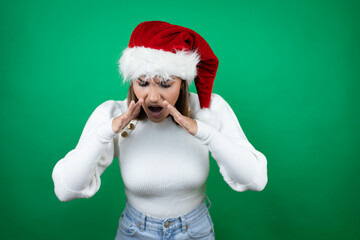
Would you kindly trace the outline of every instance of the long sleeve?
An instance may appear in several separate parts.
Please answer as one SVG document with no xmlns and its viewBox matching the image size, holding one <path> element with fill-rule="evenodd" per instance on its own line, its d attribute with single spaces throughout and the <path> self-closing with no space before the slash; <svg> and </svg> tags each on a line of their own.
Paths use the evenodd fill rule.
<svg viewBox="0 0 360 240">
<path fill-rule="evenodd" d="M 114 138 L 117 134 L 112 131 L 112 120 L 121 113 L 119 105 L 116 101 L 111 100 L 105 102 L 96 108 L 88 120 L 84 128 L 77 146 L 72 150 L 62 159 L 58 161 L 54 168 L 52 173 L 55 189 L 55 193 L 61 201 L 68 201 L 77 198 L 88 198 L 94 195 L 100 187 L 101 181 L 100 176 L 108 166 L 112 163 L 114 156 Z"/>
<path fill-rule="evenodd" d="M 250 190 L 259 191 L 263 190 L 267 183 L 267 161 L 265 156 L 254 148 L 247 139 L 235 115 L 229 105 L 218 95 L 214 94 L 213 93 L 209 111 L 210 115 L 214 116 L 218 124 L 214 127 L 200 120 L 195 118 L 198 125 L 198 130 L 195 136 L 206 145 L 215 160 L 216 160 L 224 179 L 233 190 L 238 191 L 243 191 Z"/>
</svg>

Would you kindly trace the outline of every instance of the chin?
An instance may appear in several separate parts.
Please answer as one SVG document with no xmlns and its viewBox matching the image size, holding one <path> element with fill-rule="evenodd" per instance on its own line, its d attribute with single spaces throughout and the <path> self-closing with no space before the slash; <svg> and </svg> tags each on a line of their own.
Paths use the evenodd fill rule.
<svg viewBox="0 0 360 240">
<path fill-rule="evenodd" d="M 147 113 L 147 118 L 151 121 L 155 123 L 159 123 L 166 119 L 169 115 L 168 113 L 166 116 L 161 116 L 154 118 L 156 117 L 150 116 L 150 118 L 148 114 Z"/>
</svg>

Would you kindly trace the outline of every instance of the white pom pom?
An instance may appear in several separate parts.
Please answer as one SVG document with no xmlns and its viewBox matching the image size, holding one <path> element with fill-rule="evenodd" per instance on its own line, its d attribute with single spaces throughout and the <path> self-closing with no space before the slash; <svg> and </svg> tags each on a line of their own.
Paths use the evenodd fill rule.
<svg viewBox="0 0 360 240">
<path fill-rule="evenodd" d="M 193 118 L 210 125 L 211 126 L 217 130 L 219 130 L 221 126 L 221 123 L 216 115 L 211 110 L 207 108 L 203 108 L 193 113 L 192 116 Z"/>
</svg>

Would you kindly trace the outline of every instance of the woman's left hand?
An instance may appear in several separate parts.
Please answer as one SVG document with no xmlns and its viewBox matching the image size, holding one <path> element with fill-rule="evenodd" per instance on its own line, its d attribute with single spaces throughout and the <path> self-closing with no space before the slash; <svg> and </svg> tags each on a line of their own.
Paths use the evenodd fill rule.
<svg viewBox="0 0 360 240">
<path fill-rule="evenodd" d="M 188 132 L 192 135 L 194 135 L 196 134 L 198 129 L 197 124 L 195 120 L 188 117 L 182 115 L 175 107 L 171 105 L 165 100 L 163 102 L 164 106 L 168 109 L 169 113 L 173 116 L 174 120 Z"/>
</svg>

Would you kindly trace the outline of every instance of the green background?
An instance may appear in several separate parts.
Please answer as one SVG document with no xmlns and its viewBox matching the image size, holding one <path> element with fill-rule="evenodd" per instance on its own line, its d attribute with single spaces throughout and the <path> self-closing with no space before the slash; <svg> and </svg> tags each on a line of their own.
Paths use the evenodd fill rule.
<svg viewBox="0 0 360 240">
<path fill-rule="evenodd" d="M 116 63 L 122 51 L 127 45 L 132 30 L 142 21 L 161 20 L 193 29 L 202 35 L 212 47 L 220 62 L 213 92 L 220 94 L 232 106 L 249 141 L 267 157 L 269 182 L 263 192 L 235 192 L 224 182 L 216 164 L 212 158 L 207 192 L 213 205 L 210 210 L 214 222 L 217 239 L 360 239 L 359 172 L 359 131 L 360 30 L 360 1 L 250 1 L 114 1 L 107 0 L 97 1 L 10 1 L 0 0 L 1 53 L 0 58 L 1 153 L 0 180 L 1 198 L 0 239 L 114 239 L 118 219 L 126 201 L 117 160 L 102 174 L 102 185 L 98 193 L 90 199 L 78 199 L 64 203 L 55 198 L 51 176 L 53 166 L 68 152 L 75 147 L 86 121 L 94 109 L 107 99 L 121 100 L 126 97 L 127 85 L 122 85 Z"/>
</svg>

